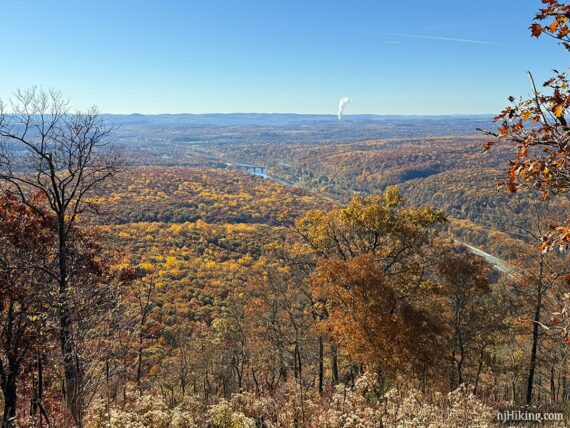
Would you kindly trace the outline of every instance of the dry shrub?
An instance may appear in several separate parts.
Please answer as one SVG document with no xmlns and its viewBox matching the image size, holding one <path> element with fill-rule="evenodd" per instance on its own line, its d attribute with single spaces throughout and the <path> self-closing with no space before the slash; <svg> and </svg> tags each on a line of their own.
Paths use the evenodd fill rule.
<svg viewBox="0 0 570 428">
<path fill-rule="evenodd" d="M 169 407 L 160 396 L 148 395 L 134 399 L 122 408 L 113 408 L 107 412 L 103 401 L 97 401 L 91 406 L 88 428 L 116 427 L 192 428 L 197 427 L 228 428 L 285 427 L 333 428 L 418 427 L 432 428 L 485 427 L 491 425 L 493 410 L 479 400 L 463 385 L 445 396 L 440 394 L 429 400 L 419 391 L 412 389 L 392 389 L 384 394 L 377 393 L 379 389 L 374 376 L 365 374 L 356 380 L 354 387 L 349 388 L 344 385 L 337 385 L 333 393 L 326 397 L 321 397 L 312 390 L 302 390 L 295 381 L 289 381 L 274 395 L 258 395 L 248 392 L 233 395 L 229 401 L 223 399 L 205 408 L 197 398 L 188 397 L 175 407 Z"/>
</svg>

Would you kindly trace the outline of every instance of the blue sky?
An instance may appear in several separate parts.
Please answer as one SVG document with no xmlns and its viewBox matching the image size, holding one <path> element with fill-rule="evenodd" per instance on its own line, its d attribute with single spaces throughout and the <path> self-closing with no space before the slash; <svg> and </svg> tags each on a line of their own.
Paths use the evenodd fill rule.
<svg viewBox="0 0 570 428">
<path fill-rule="evenodd" d="M 353 100 L 346 113 L 406 114 L 495 113 L 504 105 L 507 95 L 528 95 L 528 82 L 525 71 L 532 70 L 539 80 L 546 78 L 551 68 L 567 68 L 567 53 L 551 40 L 531 39 L 527 27 L 540 4 L 540 0 L 421 0 L 399 1 L 371 0 L 187 0 L 7 1 L 1 2 L 0 47 L 0 97 L 5 98 L 17 89 L 36 85 L 61 89 L 78 109 L 96 104 L 101 111 L 110 113 L 255 112 L 335 113 L 338 100 L 345 95 Z"/>
</svg>

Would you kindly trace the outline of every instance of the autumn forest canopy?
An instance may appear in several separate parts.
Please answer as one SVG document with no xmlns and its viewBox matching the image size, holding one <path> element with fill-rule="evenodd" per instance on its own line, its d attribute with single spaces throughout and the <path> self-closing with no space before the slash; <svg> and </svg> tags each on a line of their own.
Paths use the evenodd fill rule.
<svg viewBox="0 0 570 428">
<path fill-rule="evenodd" d="M 570 169 L 570 91 L 566 71 L 558 70 L 544 83 L 529 73 L 529 98 L 514 95 L 495 117 L 484 115 L 447 116 L 301 115 L 103 115 L 95 108 L 77 112 L 61 91 L 34 87 L 5 95 L 0 105 L 0 399 L 3 427 L 451 427 L 494 426 L 510 411 L 538 413 L 556 427 L 570 419 L 570 324 L 569 203 Z M 543 0 L 529 29 L 529 38 L 550 39 L 565 56 L 570 50 L 570 5 L 554 0 Z"/>
</svg>

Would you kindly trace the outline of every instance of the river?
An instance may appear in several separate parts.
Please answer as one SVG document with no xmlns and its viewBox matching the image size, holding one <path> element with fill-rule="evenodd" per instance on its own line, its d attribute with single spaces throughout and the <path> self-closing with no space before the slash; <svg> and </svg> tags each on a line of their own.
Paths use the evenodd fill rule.
<svg viewBox="0 0 570 428">
<path fill-rule="evenodd" d="M 272 180 L 284 185 L 290 185 L 294 184 L 291 181 L 272 176 L 267 173 L 265 168 L 260 166 L 251 164 L 247 164 L 236 162 L 230 163 L 226 162 L 226 166 L 233 166 L 246 171 L 253 175 Z"/>
</svg>

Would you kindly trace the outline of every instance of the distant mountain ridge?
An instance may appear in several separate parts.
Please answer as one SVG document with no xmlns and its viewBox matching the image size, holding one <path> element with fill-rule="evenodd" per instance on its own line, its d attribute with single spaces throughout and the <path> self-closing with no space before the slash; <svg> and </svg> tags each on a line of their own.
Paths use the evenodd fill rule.
<svg viewBox="0 0 570 428">
<path fill-rule="evenodd" d="M 333 123 L 338 125 L 370 122 L 411 121 L 427 121 L 431 122 L 438 121 L 457 121 L 489 123 L 494 115 L 489 114 L 473 115 L 466 114 L 450 115 L 385 115 L 363 114 L 345 115 L 340 122 L 335 114 L 304 114 L 282 113 L 227 113 L 193 114 L 189 113 L 175 114 L 164 114 L 148 115 L 135 113 L 133 114 L 103 114 L 104 118 L 111 123 L 121 125 L 195 125 L 203 126 L 208 125 L 237 126 L 243 125 L 274 126 L 286 126 L 303 124 L 328 123 Z"/>
</svg>

